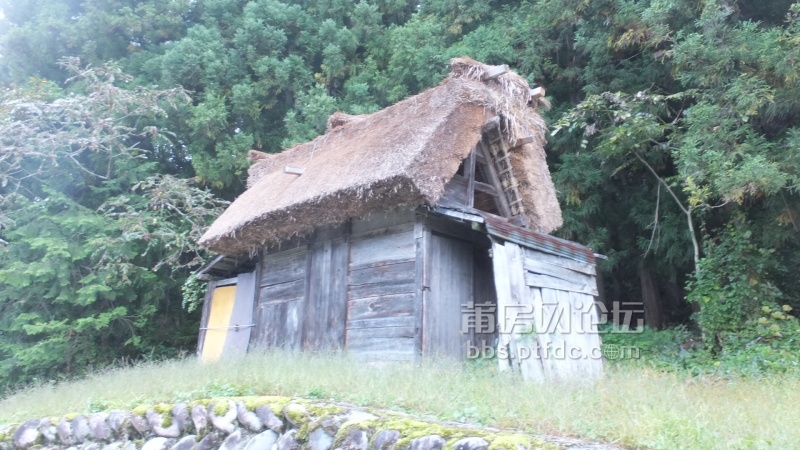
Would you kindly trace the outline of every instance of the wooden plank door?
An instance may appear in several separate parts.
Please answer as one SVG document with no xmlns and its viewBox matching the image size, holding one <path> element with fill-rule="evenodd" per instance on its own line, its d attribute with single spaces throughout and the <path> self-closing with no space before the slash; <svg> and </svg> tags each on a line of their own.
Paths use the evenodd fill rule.
<svg viewBox="0 0 800 450">
<path fill-rule="evenodd" d="M 210 303 L 204 310 L 205 315 L 201 329 L 202 340 L 200 346 L 202 362 L 211 362 L 219 360 L 222 356 L 247 352 L 251 331 L 253 326 L 252 319 L 253 304 L 255 297 L 255 287 L 256 277 L 255 273 L 240 274 L 235 280 L 228 280 L 228 283 L 214 283 L 210 285 L 211 293 L 208 299 Z"/>
<path fill-rule="evenodd" d="M 462 306 L 473 300 L 473 245 L 467 242 L 433 233 L 431 240 L 428 269 L 429 291 L 424 303 L 423 334 L 423 355 L 447 357 L 465 361 L 467 354 L 467 341 L 470 335 L 462 332 Z"/>
</svg>

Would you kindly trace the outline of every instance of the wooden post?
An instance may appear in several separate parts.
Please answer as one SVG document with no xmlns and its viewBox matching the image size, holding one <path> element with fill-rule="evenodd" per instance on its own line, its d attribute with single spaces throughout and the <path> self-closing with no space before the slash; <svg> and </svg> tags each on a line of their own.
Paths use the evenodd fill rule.
<svg viewBox="0 0 800 450">
<path fill-rule="evenodd" d="M 416 353 L 416 359 L 420 360 L 422 356 L 424 335 L 423 336 L 424 322 L 425 301 L 427 296 L 428 284 L 428 275 L 427 264 L 429 256 L 430 229 L 425 225 L 426 217 L 423 213 L 417 213 L 415 217 L 414 229 L 415 251 L 415 289 L 414 312 L 414 346 Z"/>
<path fill-rule="evenodd" d="M 470 208 L 474 207 L 475 176 L 476 159 L 477 145 L 470 153 L 465 166 L 465 175 L 468 181 L 467 184 L 467 204 Z"/>
</svg>

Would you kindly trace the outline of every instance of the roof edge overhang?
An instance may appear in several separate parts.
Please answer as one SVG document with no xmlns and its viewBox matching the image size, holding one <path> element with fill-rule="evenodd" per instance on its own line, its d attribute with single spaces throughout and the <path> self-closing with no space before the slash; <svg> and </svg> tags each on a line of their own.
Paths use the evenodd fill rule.
<svg viewBox="0 0 800 450">
<path fill-rule="evenodd" d="M 587 264 L 596 265 L 596 258 L 604 259 L 604 255 L 597 255 L 589 248 L 580 244 L 564 239 L 511 224 L 508 219 L 489 213 L 472 208 L 455 209 L 438 207 L 431 211 L 454 219 L 482 224 L 488 234 L 493 237 L 518 244 L 522 246 Z"/>
<path fill-rule="evenodd" d="M 339 225 L 351 219 L 363 216 L 373 211 L 384 210 L 389 204 L 393 209 L 402 207 L 414 208 L 431 203 L 431 199 L 425 197 L 413 179 L 400 175 L 374 184 L 357 186 L 319 198 L 306 200 L 255 218 L 239 226 L 231 232 L 217 235 L 204 235 L 199 243 L 211 251 L 230 256 L 240 255 L 245 253 L 252 254 L 260 248 L 272 245 L 277 245 L 296 237 L 306 235 L 321 227 Z"/>
</svg>

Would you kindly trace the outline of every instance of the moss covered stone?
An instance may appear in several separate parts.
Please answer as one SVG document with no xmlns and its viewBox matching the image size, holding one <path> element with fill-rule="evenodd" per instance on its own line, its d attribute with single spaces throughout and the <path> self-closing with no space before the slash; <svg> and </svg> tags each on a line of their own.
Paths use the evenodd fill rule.
<svg viewBox="0 0 800 450">
<path fill-rule="evenodd" d="M 490 443 L 488 450 L 558 450 L 559 447 L 534 438 L 533 437 L 521 434 L 504 433 L 495 435 L 492 439 L 487 439 Z"/>
<path fill-rule="evenodd" d="M 311 417 L 307 409 L 302 405 L 295 403 L 290 403 L 285 406 L 282 411 L 282 414 L 294 427 L 299 428 L 306 424 L 310 421 Z"/>
<path fill-rule="evenodd" d="M 393 448 L 397 450 L 404 450 L 408 448 L 413 440 L 427 436 L 434 435 L 440 436 L 447 442 L 445 448 L 452 448 L 452 444 L 458 440 L 465 437 L 483 437 L 488 433 L 473 429 L 464 429 L 452 426 L 448 426 L 437 423 L 427 422 L 409 418 L 390 418 L 379 423 L 378 428 L 382 430 L 397 430 L 401 437 Z"/>
<path fill-rule="evenodd" d="M 151 408 L 153 406 L 149 405 L 138 405 L 131 410 L 132 414 L 143 417 L 145 417 L 147 410 Z M 66 420 L 70 420 L 72 419 L 68 419 Z"/>
<path fill-rule="evenodd" d="M 262 406 L 268 406 L 275 415 L 280 415 L 285 406 L 292 402 L 291 397 L 275 396 L 250 396 L 246 397 L 240 397 L 235 400 L 241 401 L 249 411 L 253 411 Z"/>
<path fill-rule="evenodd" d="M 199 405 L 205 407 L 203 408 L 208 408 L 209 405 L 212 401 L 212 399 L 197 399 L 199 400 L 194 400 L 188 403 L 188 405 L 189 409 L 190 409 L 195 406 Z"/>
<path fill-rule="evenodd" d="M 165 415 L 171 415 L 172 410 L 174 406 L 175 405 L 164 403 L 160 403 L 158 404 L 153 406 L 154 411 L 155 411 L 160 414 Z"/>
<path fill-rule="evenodd" d="M 213 410 L 213 413 L 216 416 L 224 416 L 230 410 L 230 406 L 231 400 L 227 398 L 219 398 L 221 399 L 216 399 L 210 402 L 209 406 L 209 410 Z M 213 409 L 211 407 L 213 404 Z"/>
<path fill-rule="evenodd" d="M 343 422 L 334 435 L 334 441 L 332 447 L 335 449 L 341 446 L 342 442 L 350 436 L 354 432 L 357 430 L 363 430 L 369 433 L 375 432 L 376 420 L 366 419 L 368 420 L 354 420 Z"/>
<path fill-rule="evenodd" d="M 367 408 L 360 408 L 281 396 L 241 396 L 192 400 L 185 409 L 201 406 L 223 422 L 224 427 L 215 426 L 225 434 L 237 431 L 237 421 L 230 416 L 238 411 L 242 415 L 241 406 L 252 412 L 260 411 L 258 416 L 261 421 L 275 422 L 271 427 L 278 433 L 286 429 L 282 421 L 286 421 L 293 439 L 307 445 L 311 434 L 315 432 L 329 436 L 331 448 L 375 448 L 377 438 L 383 436 L 386 445 L 396 450 L 409 450 L 414 442 L 423 445 L 428 441 L 414 441 L 423 438 L 435 438 L 437 449 L 444 443 L 442 450 L 455 450 L 455 444 L 466 438 L 479 438 L 485 441 L 481 450 L 558 450 L 559 446 L 525 434 L 482 429 L 416 418 L 403 413 Z M 139 427 L 130 423 L 146 437 L 156 430 L 151 430 L 144 421 L 149 415 L 149 422 L 161 418 L 161 428 L 170 428 L 178 420 L 189 419 L 189 413 L 176 412 L 178 419 L 172 417 L 175 405 L 168 403 L 140 404 L 129 411 L 133 414 L 124 420 L 139 420 L 143 422 Z M 15 427 L 0 427 L 0 444 L 11 442 Z M 75 412 L 60 418 L 50 418 L 49 423 L 56 425 L 63 420 L 70 422 L 81 416 Z M 192 421 L 183 431 L 184 435 L 196 425 L 192 416 Z M 203 420 L 212 418 L 203 412 Z M 245 426 L 238 422 L 238 428 Z"/>
</svg>

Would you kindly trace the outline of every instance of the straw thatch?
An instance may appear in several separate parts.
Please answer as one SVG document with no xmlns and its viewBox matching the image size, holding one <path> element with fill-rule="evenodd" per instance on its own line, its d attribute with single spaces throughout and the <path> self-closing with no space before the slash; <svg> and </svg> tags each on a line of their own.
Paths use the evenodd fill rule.
<svg viewBox="0 0 800 450">
<path fill-rule="evenodd" d="M 529 226 L 537 231 L 549 232 L 561 225 L 561 213 L 544 156 L 545 125 L 538 113 L 538 103 L 531 99 L 529 86 L 523 78 L 511 71 L 488 81 L 480 81 L 490 67 L 467 58 L 451 60 L 452 72 L 440 85 L 373 114 L 360 116 L 337 113 L 329 120 L 327 133 L 310 142 L 301 144 L 276 155 L 253 154 L 247 191 L 234 201 L 202 237 L 200 243 L 210 249 L 230 256 L 287 240 L 293 236 L 307 234 L 317 227 L 339 224 L 351 218 L 363 216 L 372 211 L 385 211 L 393 208 L 435 205 L 443 193 L 445 185 L 481 138 L 481 129 L 486 120 L 497 115 L 501 116 L 502 130 L 508 143 L 532 134 L 535 142 L 513 149 L 511 159 Z M 302 174 L 288 173 L 299 168 Z"/>
</svg>

